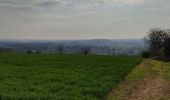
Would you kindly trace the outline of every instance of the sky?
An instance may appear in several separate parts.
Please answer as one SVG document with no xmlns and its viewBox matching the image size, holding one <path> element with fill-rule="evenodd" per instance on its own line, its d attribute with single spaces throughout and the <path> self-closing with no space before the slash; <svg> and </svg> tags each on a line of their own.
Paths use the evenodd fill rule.
<svg viewBox="0 0 170 100">
<path fill-rule="evenodd" d="M 49 40 L 82 39 L 118 39 L 137 38 L 141 38 L 145 36 L 150 29 L 155 27 L 166 28 L 170 28 L 170 0 L 0 0 L 0 39 L 22 39 Z"/>
</svg>

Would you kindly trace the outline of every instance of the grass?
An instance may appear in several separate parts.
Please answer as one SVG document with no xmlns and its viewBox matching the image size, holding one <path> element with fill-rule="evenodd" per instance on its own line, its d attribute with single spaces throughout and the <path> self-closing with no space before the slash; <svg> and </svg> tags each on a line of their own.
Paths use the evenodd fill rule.
<svg viewBox="0 0 170 100">
<path fill-rule="evenodd" d="M 140 63 L 141 59 L 140 57 L 130 56 L 101 56 L 89 55 L 85 56 L 81 55 L 73 55 L 41 54 L 27 54 L 5 53 L 0 53 L 0 99 L 15 99 L 34 100 L 40 99 L 45 100 L 49 99 L 60 100 L 97 100 L 104 99 L 105 95 L 113 88 L 117 86 L 119 82 L 123 80 L 126 75 L 138 64 Z"/>
<path fill-rule="evenodd" d="M 165 80 L 166 84 L 168 84 L 169 85 L 165 86 L 166 88 L 166 89 L 163 94 L 161 98 L 157 98 L 157 100 L 169 100 L 170 98 L 170 94 L 169 96 L 170 90 L 170 62 L 166 62 L 153 60 L 147 59 L 149 60 L 144 60 L 140 65 L 135 68 L 126 76 L 124 81 L 118 85 L 118 87 L 111 92 L 111 93 L 106 96 L 106 100 L 128 100 L 129 95 L 133 93 L 138 87 L 141 83 L 147 79 L 151 80 L 153 79 L 160 78 L 164 80 Z M 114 94 L 114 95 L 111 94 L 115 93 Z"/>
<path fill-rule="evenodd" d="M 163 78 L 168 81 L 170 81 L 170 62 L 162 62 L 162 66 Z"/>
</svg>

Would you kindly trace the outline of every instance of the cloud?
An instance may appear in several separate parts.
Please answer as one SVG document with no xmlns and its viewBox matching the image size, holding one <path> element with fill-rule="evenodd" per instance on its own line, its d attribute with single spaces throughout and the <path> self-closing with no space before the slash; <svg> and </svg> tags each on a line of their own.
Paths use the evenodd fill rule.
<svg viewBox="0 0 170 100">
<path fill-rule="evenodd" d="M 8 12 L 19 15 L 26 16 L 37 17 L 37 16 L 41 17 L 45 17 L 49 18 L 54 17 L 58 18 L 59 16 L 62 17 L 70 19 L 77 19 L 75 18 L 81 19 L 82 17 L 92 19 L 98 19 L 103 18 L 106 20 L 109 18 L 113 18 L 117 19 L 117 17 L 125 17 L 122 19 L 126 19 L 126 17 L 136 16 L 138 18 L 142 16 L 146 16 L 151 14 L 153 15 L 157 15 L 160 13 L 164 13 L 165 15 L 169 14 L 167 10 L 169 10 L 169 7 L 170 1 L 168 0 L 122 0 L 0 0 L 0 9 L 1 13 L 3 12 L 4 14 Z"/>
<path fill-rule="evenodd" d="M 136 33 L 143 33 L 151 27 L 158 27 L 156 26 L 165 27 L 170 27 L 170 14 L 169 10 L 170 0 L 0 0 L 0 38 L 18 38 L 16 37 L 24 38 L 28 37 L 33 38 L 41 38 L 41 35 L 45 36 L 42 38 L 60 38 L 60 36 L 63 38 L 75 38 L 73 37 L 79 38 L 83 37 L 96 38 L 99 36 L 103 36 L 103 38 L 120 37 L 126 34 L 126 36 L 132 37 L 143 36 Z"/>
<path fill-rule="evenodd" d="M 30 10 L 34 11 L 36 10 L 38 11 L 39 9 L 39 12 L 46 10 L 47 11 L 52 9 L 54 10 L 58 7 L 64 6 L 66 3 L 65 1 L 61 0 L 0 0 L 0 7 L 4 9 L 10 9 L 11 7 L 11 10 L 18 11 L 32 11 Z"/>
<path fill-rule="evenodd" d="M 119 4 L 134 4 L 132 5 L 141 3 L 145 0 L 103 0 L 103 2 L 107 3 L 111 3 L 116 4 L 114 3 Z"/>
<path fill-rule="evenodd" d="M 35 6 L 46 7 L 61 6 L 63 6 L 68 3 L 62 0 L 39 0 L 41 1 L 36 1 L 33 3 Z"/>
</svg>

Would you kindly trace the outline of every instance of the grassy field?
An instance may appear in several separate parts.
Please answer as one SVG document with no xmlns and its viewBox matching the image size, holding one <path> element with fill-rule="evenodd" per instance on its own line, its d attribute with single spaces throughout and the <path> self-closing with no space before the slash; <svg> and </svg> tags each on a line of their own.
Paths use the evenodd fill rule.
<svg viewBox="0 0 170 100">
<path fill-rule="evenodd" d="M 28 54 L 0 53 L 0 99 L 26 99 L 30 100 L 39 99 L 45 100 L 49 99 L 62 100 L 97 100 L 104 99 L 105 95 L 113 88 L 118 85 L 121 80 L 123 80 L 126 75 L 138 64 L 139 64 L 142 59 L 140 57 L 130 56 L 98 56 L 90 55 L 86 56 L 80 55 L 73 55 L 41 54 Z"/>
</svg>

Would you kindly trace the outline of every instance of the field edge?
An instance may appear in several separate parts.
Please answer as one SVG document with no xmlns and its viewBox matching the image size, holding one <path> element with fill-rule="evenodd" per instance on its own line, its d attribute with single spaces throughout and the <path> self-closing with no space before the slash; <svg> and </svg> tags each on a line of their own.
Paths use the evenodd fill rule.
<svg viewBox="0 0 170 100">
<path fill-rule="evenodd" d="M 117 88 L 113 89 L 105 98 L 107 100 L 146 100 L 166 100 L 170 99 L 170 95 L 167 93 L 170 93 L 170 64 L 169 62 L 165 62 L 148 59 L 146 59 L 144 60 L 126 76 L 125 80 L 118 85 Z"/>
</svg>

